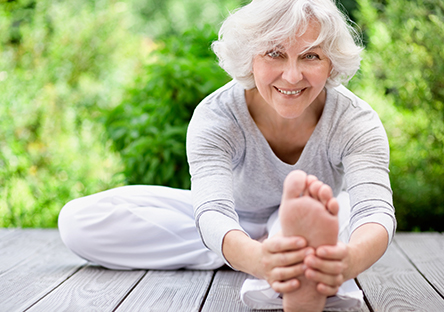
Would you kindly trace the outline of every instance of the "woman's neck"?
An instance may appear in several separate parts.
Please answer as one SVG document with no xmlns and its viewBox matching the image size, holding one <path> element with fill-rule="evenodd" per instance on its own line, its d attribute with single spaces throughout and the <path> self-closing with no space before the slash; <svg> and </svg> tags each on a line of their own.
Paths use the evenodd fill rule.
<svg viewBox="0 0 444 312">
<path fill-rule="evenodd" d="M 287 163 L 292 164 L 296 163 L 313 132 L 322 115 L 325 103 L 326 95 L 325 89 L 316 99 L 300 116 L 290 119 L 281 117 L 269 104 L 265 102 L 256 89 L 252 89 L 245 91 L 245 97 L 249 112 L 257 126 L 278 158 Z"/>
</svg>

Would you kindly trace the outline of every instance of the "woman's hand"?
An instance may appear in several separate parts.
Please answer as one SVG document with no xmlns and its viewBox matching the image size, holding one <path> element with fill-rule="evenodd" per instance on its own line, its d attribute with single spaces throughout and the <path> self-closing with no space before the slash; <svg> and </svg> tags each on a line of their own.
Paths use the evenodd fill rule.
<svg viewBox="0 0 444 312">
<path fill-rule="evenodd" d="M 317 288 L 318 292 L 324 295 L 329 296 L 336 294 L 343 282 L 350 278 L 348 273 L 350 268 L 350 255 L 349 246 L 339 241 L 335 246 L 321 246 L 316 249 L 316 253 L 306 257 L 304 261 L 305 275 L 307 279 L 314 281 L 318 283 Z"/>
<path fill-rule="evenodd" d="M 301 285 L 297 277 L 304 274 L 304 267 L 303 263 L 304 259 L 307 255 L 314 254 L 314 248 L 306 248 L 307 241 L 301 237 L 284 237 L 278 234 L 262 242 L 261 256 L 258 275 L 267 281 L 276 292 L 282 293 L 291 292 L 297 289 Z"/>
<path fill-rule="evenodd" d="M 382 225 L 375 223 L 367 223 L 354 230 L 347 245 L 339 241 L 335 246 L 321 246 L 316 249 L 316 254 L 307 256 L 304 262 L 306 267 L 305 276 L 312 281 L 318 282 L 317 289 L 319 293 L 329 296 L 335 294 L 342 283 L 350 279 L 354 278 L 367 269 L 379 259 L 384 253 L 388 245 L 388 233 Z"/>
</svg>

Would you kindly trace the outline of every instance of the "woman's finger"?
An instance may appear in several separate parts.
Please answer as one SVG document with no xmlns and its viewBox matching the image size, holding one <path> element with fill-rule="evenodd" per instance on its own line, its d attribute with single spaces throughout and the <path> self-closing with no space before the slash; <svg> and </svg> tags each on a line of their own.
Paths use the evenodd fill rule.
<svg viewBox="0 0 444 312">
<path fill-rule="evenodd" d="M 300 287 L 300 283 L 299 280 L 295 279 L 291 279 L 293 280 L 283 281 L 285 282 L 280 281 L 276 281 L 271 284 L 271 286 L 273 289 L 275 291 L 279 293 L 285 293 L 292 292 L 296 290 Z"/>
<path fill-rule="evenodd" d="M 332 296 L 336 294 L 338 292 L 339 286 L 334 287 L 330 286 L 320 283 L 317 286 L 317 291 L 321 294 L 325 295 L 326 296 Z"/>
<path fill-rule="evenodd" d="M 277 267 L 275 268 L 270 272 L 269 281 L 270 284 L 275 281 L 279 281 L 281 282 L 290 280 L 295 278 L 304 274 L 304 268 L 303 263 L 299 263 L 299 264 L 286 267 Z"/>
<path fill-rule="evenodd" d="M 339 260 L 325 260 L 317 257 L 313 255 L 308 255 L 304 260 L 305 265 L 310 268 L 324 273 L 327 274 L 333 275 L 342 274 L 345 268 L 345 266 L 343 262 Z"/>
<path fill-rule="evenodd" d="M 264 240 L 263 245 L 269 253 L 276 253 L 288 251 L 297 250 L 306 247 L 307 243 L 303 237 L 296 236 L 288 237 L 278 236 L 274 236 L 274 237 Z"/>
<path fill-rule="evenodd" d="M 339 241 L 336 245 L 332 246 L 327 245 L 321 246 L 316 249 L 316 256 L 323 259 L 328 260 L 340 260 L 344 259 L 347 255 L 348 251 L 347 252 L 347 247 L 344 243 L 340 242 Z"/>
<path fill-rule="evenodd" d="M 306 278 L 312 281 L 319 283 L 321 283 L 327 286 L 333 287 L 339 287 L 344 281 L 343 276 L 342 274 L 334 275 L 327 274 L 314 270 L 310 269 L 306 269 L 305 274 Z"/>
<path fill-rule="evenodd" d="M 270 268 L 270 270 L 279 267 L 285 267 L 292 266 L 298 264 L 303 264 L 304 258 L 308 255 L 314 255 L 314 248 L 305 248 L 300 250 L 287 252 L 270 254 L 266 258 L 264 256 L 265 266 Z"/>
</svg>

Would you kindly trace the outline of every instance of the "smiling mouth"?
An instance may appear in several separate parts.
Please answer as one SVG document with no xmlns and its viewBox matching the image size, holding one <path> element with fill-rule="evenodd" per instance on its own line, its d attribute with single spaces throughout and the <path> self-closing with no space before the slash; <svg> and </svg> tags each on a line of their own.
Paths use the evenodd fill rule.
<svg viewBox="0 0 444 312">
<path fill-rule="evenodd" d="M 281 93 L 287 95 L 295 95 L 299 94 L 304 90 L 302 89 L 303 90 L 292 91 L 288 91 L 280 89 L 276 87 L 275 88 L 276 90 Z"/>
</svg>

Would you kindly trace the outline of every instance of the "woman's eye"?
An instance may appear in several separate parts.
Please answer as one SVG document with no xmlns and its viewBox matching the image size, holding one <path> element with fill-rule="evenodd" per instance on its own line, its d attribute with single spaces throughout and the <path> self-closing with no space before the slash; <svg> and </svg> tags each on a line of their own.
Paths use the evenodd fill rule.
<svg viewBox="0 0 444 312">
<path fill-rule="evenodd" d="M 312 60 L 319 59 L 319 56 L 316 54 L 307 54 L 306 57 L 308 60 Z"/>
<path fill-rule="evenodd" d="M 271 52 L 267 52 L 267 56 L 269 56 L 271 58 L 277 58 L 281 55 L 279 51 L 269 51 Z"/>
</svg>

